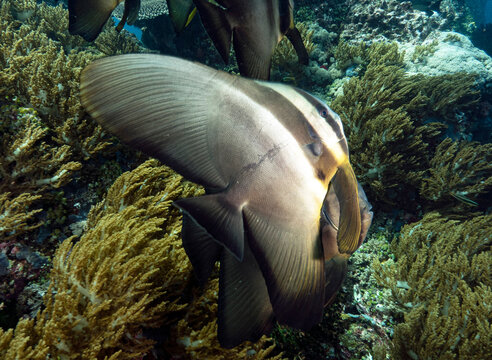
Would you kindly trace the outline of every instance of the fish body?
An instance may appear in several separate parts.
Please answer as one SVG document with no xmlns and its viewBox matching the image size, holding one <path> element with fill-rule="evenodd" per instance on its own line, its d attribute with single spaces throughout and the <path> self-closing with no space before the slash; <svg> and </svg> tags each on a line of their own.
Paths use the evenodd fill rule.
<svg viewBox="0 0 492 360">
<path fill-rule="evenodd" d="M 239 69 L 242 75 L 253 78 L 267 80 L 270 73 L 271 58 L 275 48 L 284 35 L 288 35 L 295 48 L 302 63 L 307 65 L 308 55 L 298 31 L 294 26 L 293 17 L 293 0 L 217 0 L 214 5 L 210 0 L 194 0 L 204 26 L 225 63 L 228 64 L 231 43 L 232 39 Z"/>
<path fill-rule="evenodd" d="M 79 35 L 88 41 L 92 41 L 96 39 L 103 27 L 118 4 L 124 0 L 68 0 L 69 20 L 69 32 L 73 35 Z M 140 0 L 125 0 L 124 12 L 121 20 L 117 27 L 117 31 L 121 31 L 125 23 L 132 24 L 137 18 L 140 7 Z"/>
<path fill-rule="evenodd" d="M 343 252 L 352 251 L 358 246 L 361 227 L 357 183 L 348 159 L 348 149 L 340 118 L 318 99 L 301 90 L 285 85 L 251 80 L 231 75 L 199 64 L 168 56 L 133 54 L 101 59 L 88 66 L 81 75 L 81 100 L 87 111 L 105 128 L 131 146 L 163 161 L 190 180 L 203 185 L 208 193 L 204 196 L 179 200 L 174 204 L 183 211 L 183 245 L 201 281 L 206 281 L 216 260 L 220 260 L 218 329 L 221 345 L 231 348 L 246 340 L 257 340 L 261 335 L 269 332 L 274 321 L 306 330 L 321 320 L 325 301 L 325 264 L 321 234 L 321 211 L 332 177 L 340 206 L 340 226 L 336 240 Z"/>
</svg>

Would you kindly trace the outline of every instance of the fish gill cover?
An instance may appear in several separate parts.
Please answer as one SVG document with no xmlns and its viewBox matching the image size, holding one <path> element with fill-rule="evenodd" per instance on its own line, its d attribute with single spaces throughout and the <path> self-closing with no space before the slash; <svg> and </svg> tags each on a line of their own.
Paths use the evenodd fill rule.
<svg viewBox="0 0 492 360">
<path fill-rule="evenodd" d="M 487 36 L 474 16 L 481 2 L 439 1 L 295 1 L 294 19 L 310 58 L 309 66 L 298 65 L 292 45 L 283 39 L 273 56 L 271 78 L 299 86 L 325 100 L 340 114 L 349 146 L 351 163 L 375 210 L 375 220 L 365 241 L 349 260 L 347 278 L 320 324 L 307 332 L 276 325 L 272 337 L 226 351 L 217 342 L 218 268 L 204 288 L 195 285 L 191 266 L 181 245 L 179 212 L 168 203 L 179 196 L 200 195 L 202 190 L 183 180 L 171 170 L 131 150 L 107 134 L 81 107 L 78 95 L 80 70 L 97 58 L 115 54 L 162 50 L 236 73 L 240 72 L 234 60 L 226 67 L 196 15 L 180 35 L 175 35 L 169 16 L 137 20 L 145 47 L 124 30 L 119 35 L 110 19 L 93 44 L 68 33 L 68 12 L 64 1 L 2 0 L 0 12 L 0 133 L 0 327 L 0 358 L 40 358 L 209 358 L 408 359 L 437 358 L 482 359 L 492 357 L 490 292 L 492 287 L 490 269 L 491 199 L 492 62 L 489 56 L 475 46 L 488 46 L 475 40 Z"/>
</svg>

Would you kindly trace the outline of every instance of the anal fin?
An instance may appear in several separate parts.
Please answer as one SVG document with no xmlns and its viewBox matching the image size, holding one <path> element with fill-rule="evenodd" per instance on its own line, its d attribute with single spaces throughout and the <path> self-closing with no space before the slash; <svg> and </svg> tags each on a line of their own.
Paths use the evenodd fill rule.
<svg viewBox="0 0 492 360">
<path fill-rule="evenodd" d="M 305 330 L 308 330 L 321 321 L 324 307 L 324 263 L 321 240 L 319 234 L 319 224 L 314 223 L 307 226 L 301 223 L 291 226 L 276 223 L 267 217 L 245 206 L 243 210 L 245 217 L 245 224 L 248 242 L 263 274 L 275 316 L 279 323 Z"/>
<path fill-rule="evenodd" d="M 233 38 L 234 48 L 236 55 L 237 62 L 241 75 L 244 76 L 255 79 L 264 80 L 268 80 L 270 76 L 271 58 L 273 54 L 274 48 L 265 49 L 267 41 L 263 39 L 259 39 L 251 38 L 249 34 L 243 30 L 239 29 L 235 29 L 233 32 Z"/>
</svg>

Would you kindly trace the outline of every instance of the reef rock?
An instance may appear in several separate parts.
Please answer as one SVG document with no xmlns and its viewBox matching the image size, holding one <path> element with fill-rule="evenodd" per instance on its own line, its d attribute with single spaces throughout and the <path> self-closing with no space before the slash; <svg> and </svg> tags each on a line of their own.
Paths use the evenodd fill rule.
<svg viewBox="0 0 492 360">
<path fill-rule="evenodd" d="M 405 67 L 408 73 L 413 74 L 419 73 L 426 75 L 435 76 L 462 72 L 467 73 L 476 73 L 479 86 L 487 92 L 492 92 L 492 58 L 483 51 L 475 47 L 467 37 L 461 34 L 453 32 L 443 32 L 437 31 L 432 33 L 419 45 L 408 43 L 400 44 L 400 50 L 405 50 Z"/>
<path fill-rule="evenodd" d="M 411 1 L 383 0 L 362 0 L 356 2 L 350 9 L 346 17 L 344 28 L 341 34 L 341 39 L 352 42 L 368 42 L 389 40 L 390 41 L 396 40 L 404 42 L 410 41 L 417 42 L 421 41 L 427 37 L 433 30 L 445 28 L 447 21 L 436 12 L 429 16 L 426 12 L 413 9 Z"/>
</svg>

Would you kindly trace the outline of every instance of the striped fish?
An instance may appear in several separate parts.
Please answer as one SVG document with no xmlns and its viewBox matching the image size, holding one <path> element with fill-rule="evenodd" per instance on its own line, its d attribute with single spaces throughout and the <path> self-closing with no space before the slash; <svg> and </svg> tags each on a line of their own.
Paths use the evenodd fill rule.
<svg viewBox="0 0 492 360">
<path fill-rule="evenodd" d="M 346 258 L 360 246 L 361 220 L 357 182 L 349 161 L 347 143 L 339 117 L 322 102 L 306 92 L 287 85 L 251 80 L 215 70 L 204 65 L 168 56 L 145 54 L 132 54 L 105 58 L 96 61 L 84 69 L 81 76 L 81 101 L 86 110 L 105 128 L 131 146 L 162 161 L 190 180 L 205 186 L 207 195 L 179 200 L 175 204 L 183 213 L 183 245 L 200 280 L 206 282 L 216 261 L 220 261 L 218 335 L 222 347 L 233 347 L 246 340 L 254 341 L 271 330 L 274 321 L 307 331 L 321 320 L 327 294 L 334 294 L 340 284 L 325 286 L 325 261 L 321 236 L 322 206 L 331 206 L 327 196 L 329 184 L 334 189 L 339 213 L 336 236 L 327 237 L 328 246 L 337 247 L 337 252 L 330 252 L 330 256 L 340 257 L 341 266 L 330 266 L 330 272 L 346 271 Z"/>
</svg>

